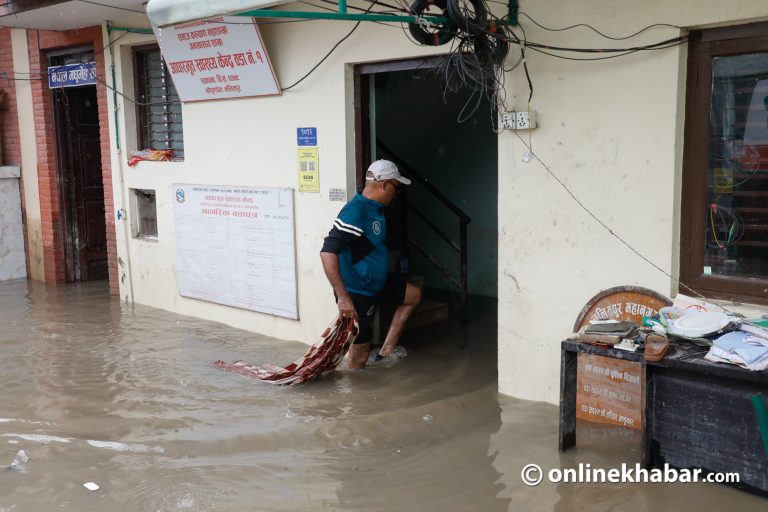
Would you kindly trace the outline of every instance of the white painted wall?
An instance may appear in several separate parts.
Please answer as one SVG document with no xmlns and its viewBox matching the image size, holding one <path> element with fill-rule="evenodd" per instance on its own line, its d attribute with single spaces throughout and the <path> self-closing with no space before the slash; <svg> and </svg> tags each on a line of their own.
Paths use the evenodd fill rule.
<svg viewBox="0 0 768 512">
<path fill-rule="evenodd" d="M 686 69 L 686 46 L 589 63 L 565 61 L 530 52 L 527 59 L 535 90 L 531 108 L 538 111 L 540 126 L 532 135 L 533 150 L 591 211 L 634 248 L 669 275 L 678 276 L 679 242 L 679 211 Z M 499 388 L 502 393 L 528 399 L 558 402 L 559 387 L 559 342 L 571 332 L 573 323 L 584 304 L 600 290 L 619 285 L 640 285 L 669 296 L 676 293 L 676 283 L 623 245 L 580 208 L 538 162 L 523 163 L 524 144 L 511 133 L 503 133 L 499 145 L 500 242 L 499 297 Z M 712 0 L 641 1 L 631 0 L 583 0 L 571 2 L 536 2 L 523 0 L 520 8 L 547 27 L 561 27 L 586 22 L 611 35 L 627 35 L 653 23 L 667 23 L 691 28 L 756 21 L 768 18 L 768 4 L 760 0 L 725 4 Z M 585 28 L 555 33 L 544 32 L 522 18 L 529 40 L 563 46 L 620 47 L 621 43 L 603 40 Z M 511 107 L 518 110 L 527 108 L 527 86 L 523 74 L 515 73 L 510 82 Z M 631 40 L 631 45 L 667 39 L 681 34 L 676 28 L 657 28 Z"/>
<path fill-rule="evenodd" d="M 328 188 L 342 188 L 354 195 L 354 162 L 351 63 L 437 53 L 436 49 L 416 47 L 404 37 L 401 28 L 363 23 L 353 35 L 304 82 L 281 96 L 191 103 L 183 105 L 185 156 L 184 162 L 143 162 L 132 168 L 127 166 L 127 149 L 135 149 L 135 123 L 132 103 L 118 97 L 121 154 L 117 153 L 114 139 L 112 162 L 116 208 L 130 209 L 127 189 L 132 188 L 156 189 L 157 193 L 158 241 L 152 242 L 133 239 L 126 221 L 117 222 L 118 253 L 122 261 L 120 283 L 122 298 L 188 315 L 215 320 L 282 338 L 312 343 L 333 317 L 336 311 L 331 288 L 324 275 L 318 256 L 322 242 L 343 203 L 328 201 Z M 297 188 L 297 160 L 296 127 L 317 126 L 320 164 L 320 194 L 295 193 L 296 235 L 300 322 L 182 297 L 177 293 L 171 195 L 170 184 L 175 183 L 193 183 Z M 286 87 L 305 74 L 355 24 L 351 22 L 314 21 L 281 25 L 262 25 L 262 34 L 280 84 Z M 130 34 L 121 38 L 115 51 L 118 89 L 134 97 L 129 47 L 154 41 L 154 36 Z M 111 93 L 108 99 L 111 110 L 113 99 Z"/>
<path fill-rule="evenodd" d="M 158 190 L 158 242 L 132 240 L 126 222 L 118 222 L 118 251 L 121 261 L 121 296 L 145 304 L 286 338 L 311 342 L 336 311 L 317 255 L 323 239 L 341 204 L 328 201 L 328 187 L 345 187 L 350 195 L 354 190 L 354 136 L 351 64 L 439 53 L 445 50 L 413 46 L 398 28 L 364 23 L 305 83 L 279 97 L 204 102 L 183 105 L 186 161 L 177 163 L 143 163 L 128 169 L 126 148 L 135 148 L 133 105 L 118 97 L 121 153 L 112 152 L 117 207 L 128 209 L 126 188 L 148 188 Z M 527 60 L 536 91 L 530 108 L 538 111 L 540 127 L 531 134 L 534 153 L 604 222 L 664 272 L 654 268 L 613 237 L 575 203 L 538 162 L 522 163 L 523 143 L 509 132 L 499 137 L 499 389 L 503 393 L 534 400 L 558 402 L 560 343 L 571 331 L 572 323 L 586 301 L 601 289 L 624 284 L 646 286 L 669 296 L 676 288 L 672 277 L 677 274 L 681 161 L 686 50 L 682 47 L 599 62 L 579 63 L 560 60 L 529 52 Z M 179 297 L 177 293 L 170 184 L 195 183 L 297 187 L 295 131 L 297 126 L 317 126 L 320 149 L 320 194 L 296 194 L 297 254 L 300 322 Z M 627 34 L 653 23 L 669 23 L 689 27 L 711 26 L 768 19 L 768 5 L 762 0 L 744 0 L 737 4 L 708 0 L 581 0 L 570 2 L 524 2 L 520 8 L 545 25 L 558 27 L 584 21 L 614 35 Z M 313 22 L 262 26 L 265 43 L 281 85 L 286 86 L 307 72 L 353 24 L 344 22 Z M 555 33 L 543 32 L 522 17 L 529 40 L 569 46 L 619 46 L 583 29 Z M 116 54 L 118 88 L 132 97 L 130 46 L 153 40 L 151 36 L 128 35 L 120 40 Z M 509 108 L 527 109 L 527 85 L 520 69 L 508 77 Z M 632 46 L 678 36 L 678 28 L 658 28 L 631 40 Z"/>
</svg>

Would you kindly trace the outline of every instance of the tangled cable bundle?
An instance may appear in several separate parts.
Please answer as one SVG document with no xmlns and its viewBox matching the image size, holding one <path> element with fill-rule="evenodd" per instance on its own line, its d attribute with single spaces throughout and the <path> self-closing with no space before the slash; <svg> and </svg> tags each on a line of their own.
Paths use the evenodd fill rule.
<svg viewBox="0 0 768 512">
<path fill-rule="evenodd" d="M 456 28 L 449 18 L 449 22 L 443 25 L 437 25 L 420 18 L 420 23 L 409 23 L 409 30 L 413 38 L 421 45 L 433 46 L 437 46 L 445 44 L 451 40 L 454 36 Z M 415 0 L 409 9 L 410 14 L 420 16 L 434 6 L 441 10 L 440 16 L 448 16 L 448 9 L 447 4 L 450 0 Z"/>
<path fill-rule="evenodd" d="M 462 89 L 470 91 L 470 96 L 459 115 L 459 122 L 466 120 L 476 112 L 480 105 L 484 96 L 494 102 L 499 91 L 503 89 L 503 77 L 502 68 L 510 49 L 509 38 L 504 25 L 490 12 L 484 0 L 415 0 L 408 10 L 416 16 L 435 15 L 446 17 L 448 21 L 442 24 L 435 24 L 422 19 L 417 23 L 409 23 L 409 32 L 420 45 L 437 46 L 452 42 L 450 54 L 438 71 L 444 82 L 444 96 L 450 92 L 456 92 Z M 437 8 L 432 13 L 429 8 Z"/>
<path fill-rule="evenodd" d="M 496 32 L 499 25 L 494 18 L 489 21 L 490 14 L 484 0 L 415 0 L 408 9 L 412 15 L 421 16 L 428 14 L 431 7 L 435 7 L 441 11 L 430 14 L 446 17 L 448 21 L 443 24 L 434 24 L 420 17 L 419 22 L 409 24 L 409 32 L 419 44 L 433 46 L 443 45 L 454 39 L 459 41 L 458 47 L 464 52 L 470 51 L 477 53 L 485 67 L 502 64 L 509 50 L 506 34 Z"/>
</svg>

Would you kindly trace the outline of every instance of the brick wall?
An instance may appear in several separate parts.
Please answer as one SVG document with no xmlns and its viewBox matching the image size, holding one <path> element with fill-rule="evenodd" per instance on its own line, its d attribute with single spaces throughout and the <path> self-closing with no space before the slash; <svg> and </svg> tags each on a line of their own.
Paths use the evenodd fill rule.
<svg viewBox="0 0 768 512">
<path fill-rule="evenodd" d="M 0 147 L 2 152 L 0 156 L 0 164 L 7 165 L 21 166 L 21 154 L 20 131 L 16 95 L 16 86 L 13 61 L 13 55 L 11 37 L 11 29 L 5 28 L 0 28 L 0 78 L 0 88 L 5 94 L 5 100 L 0 107 Z M 27 273 L 30 269 L 27 230 L 25 196 L 21 192 L 20 197 L 21 201 L 23 232 Z M 20 191 L 23 191 L 23 173 L 19 184 Z"/>
<path fill-rule="evenodd" d="M 19 133 L 19 122 L 16 104 L 16 90 L 13 69 L 13 59 L 11 41 L 11 29 L 0 28 L 0 89 L 4 90 L 6 94 L 5 102 L 0 107 L 0 126 L 2 130 L 2 155 L 0 155 L 0 162 L 5 165 L 21 165 L 21 153 Z"/>
<path fill-rule="evenodd" d="M 95 53 L 101 144 L 101 152 L 109 266 L 109 289 L 114 296 L 118 294 L 117 254 L 114 215 L 114 203 L 110 156 L 106 77 L 104 61 L 102 31 L 100 26 L 60 32 L 28 30 L 30 71 L 44 77 L 47 70 L 47 51 L 91 44 Z M 51 97 L 46 80 L 32 82 L 33 103 L 39 107 L 34 114 L 37 143 L 39 188 L 41 207 L 41 218 L 44 255 L 45 282 L 60 283 L 65 282 L 65 264 L 64 241 L 57 171 L 53 109 Z"/>
</svg>

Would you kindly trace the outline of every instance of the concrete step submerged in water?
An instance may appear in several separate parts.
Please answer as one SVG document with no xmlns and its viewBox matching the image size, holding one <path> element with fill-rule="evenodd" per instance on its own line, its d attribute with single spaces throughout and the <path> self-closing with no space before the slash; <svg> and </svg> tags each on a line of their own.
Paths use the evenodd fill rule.
<svg viewBox="0 0 768 512">
<path fill-rule="evenodd" d="M 450 318 L 452 309 L 449 303 L 434 299 L 428 298 L 424 298 L 417 309 L 412 316 L 408 323 L 408 327 L 424 326 L 446 321 Z"/>
</svg>

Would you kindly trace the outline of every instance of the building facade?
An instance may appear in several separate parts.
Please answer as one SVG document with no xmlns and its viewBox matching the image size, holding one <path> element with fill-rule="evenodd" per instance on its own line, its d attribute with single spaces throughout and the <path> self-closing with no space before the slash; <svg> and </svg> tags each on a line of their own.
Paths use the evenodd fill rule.
<svg viewBox="0 0 768 512">
<path fill-rule="evenodd" d="M 147 16 L 116 10 L 99 14 L 98 24 L 59 31 L 43 30 L 20 14 L 0 31 L 0 69 L 7 81 L 12 114 L 3 116 L 5 159 L 21 166 L 29 277 L 54 283 L 109 276 L 110 289 L 121 299 L 228 324 L 283 339 L 312 341 L 336 311 L 317 253 L 344 198 L 353 196 L 365 161 L 382 155 L 382 138 L 447 197 L 473 215 L 468 256 L 470 292 L 498 299 L 498 391 L 521 398 L 557 402 L 561 340 L 567 337 L 581 308 L 597 291 L 619 285 L 642 286 L 671 297 L 679 292 L 738 302 L 743 311 L 760 314 L 768 311 L 768 273 L 762 265 L 765 247 L 759 200 L 766 157 L 762 131 L 722 135 L 738 123 L 724 114 L 716 131 L 706 129 L 713 104 L 732 112 L 749 109 L 751 99 L 730 98 L 735 86 L 713 99 L 701 96 L 723 77 L 735 80 L 744 75 L 759 82 L 768 69 L 768 6 L 758 0 L 726 4 L 709 0 L 580 2 L 520 2 L 520 21 L 527 42 L 562 48 L 627 48 L 626 55 L 600 60 L 608 55 L 528 47 L 523 65 L 504 73 L 505 109 L 538 114 L 536 129 L 495 132 L 489 102 L 483 103 L 461 124 L 462 106 L 474 104 L 463 95 L 449 115 L 441 76 L 430 71 L 449 48 L 414 45 L 399 26 L 364 22 L 302 82 L 279 95 L 182 103 L 163 113 L 175 159 L 128 164 L 132 154 L 153 141 L 146 123 L 153 113 L 140 108 L 159 86 L 163 98 L 173 94 L 162 77 L 152 81 L 151 69 L 163 71 Z M 174 184 L 293 188 L 298 321 L 181 296 L 178 287 Z M 352 27 L 354 22 L 320 20 L 298 23 L 264 23 L 258 26 L 278 83 L 286 88 L 310 71 Z M 48 65 L 62 65 L 82 54 L 95 62 L 94 96 L 73 101 L 96 101 L 84 140 L 93 143 L 82 155 L 61 154 L 68 134 L 56 131 L 65 115 L 63 91 L 51 91 L 43 79 Z M 73 158 L 92 159 L 98 146 L 100 175 L 91 161 L 84 171 L 102 189 L 103 225 L 85 212 L 78 233 L 98 232 L 89 257 L 73 246 L 71 231 L 81 207 L 63 201 L 64 170 Z M 319 169 L 319 192 L 301 192 L 297 167 L 297 127 L 316 127 Z M 716 144 L 732 149 L 738 144 L 737 164 L 711 163 L 708 148 Z M 635 36 L 619 41 L 608 39 L 584 26 L 565 31 L 546 30 L 585 22 L 612 37 Z M 726 180 L 707 197 L 707 174 Z M 519 47 L 514 44 L 505 64 L 511 68 L 519 58 Z M 733 193 L 743 180 L 752 180 L 745 196 Z M 489 3 L 501 16 L 507 7 Z M 739 84 L 759 92 L 764 85 Z M 429 269 L 426 282 L 439 280 Z M 665 42 L 654 49 L 635 48 Z M 739 196 L 757 201 L 737 203 Z"/>
</svg>

